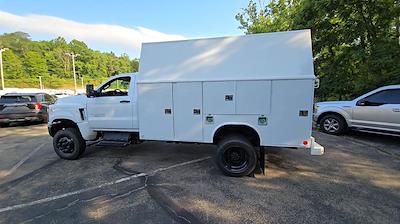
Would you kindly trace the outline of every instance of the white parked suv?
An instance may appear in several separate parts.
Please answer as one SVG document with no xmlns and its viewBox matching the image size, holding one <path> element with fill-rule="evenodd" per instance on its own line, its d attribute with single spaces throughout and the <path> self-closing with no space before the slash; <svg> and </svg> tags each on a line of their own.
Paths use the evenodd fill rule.
<svg viewBox="0 0 400 224">
<path fill-rule="evenodd" d="M 314 120 L 323 132 L 331 134 L 341 134 L 349 128 L 353 128 L 369 132 L 377 132 L 389 134 L 400 135 L 400 85 L 391 85 L 376 89 L 352 100 L 353 101 L 340 101 L 320 102 L 315 104 L 314 111 Z"/>
</svg>

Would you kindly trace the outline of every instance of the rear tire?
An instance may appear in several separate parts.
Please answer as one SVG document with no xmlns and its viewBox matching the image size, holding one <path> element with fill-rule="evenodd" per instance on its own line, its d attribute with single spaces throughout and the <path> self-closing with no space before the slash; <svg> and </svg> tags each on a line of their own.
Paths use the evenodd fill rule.
<svg viewBox="0 0 400 224">
<path fill-rule="evenodd" d="M 253 145 L 244 137 L 240 135 L 231 135 L 222 139 L 218 144 L 217 154 L 216 159 L 216 163 L 223 173 L 229 176 L 238 177 L 246 176 L 252 173 L 256 167 L 257 161 L 257 154 L 255 149 Z"/>
<path fill-rule="evenodd" d="M 0 123 L 0 127 L 8 127 L 9 125 L 9 123 L 2 123 L 1 125 Z"/>
<path fill-rule="evenodd" d="M 86 143 L 85 141 L 78 130 L 74 128 L 68 128 L 61 130 L 56 133 L 53 138 L 53 146 L 55 151 L 60 158 L 69 160 L 73 160 L 77 159 L 83 154 L 86 147 Z"/>
<path fill-rule="evenodd" d="M 346 122 L 343 117 L 340 116 L 335 114 L 326 114 L 320 121 L 320 129 L 325 133 L 336 135 L 339 135 L 343 133 L 347 130 L 347 126 Z"/>
</svg>

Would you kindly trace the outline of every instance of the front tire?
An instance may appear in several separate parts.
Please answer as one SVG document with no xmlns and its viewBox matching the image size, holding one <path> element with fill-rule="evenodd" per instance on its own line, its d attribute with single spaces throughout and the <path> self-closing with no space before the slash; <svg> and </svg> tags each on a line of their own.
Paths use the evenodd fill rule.
<svg viewBox="0 0 400 224">
<path fill-rule="evenodd" d="M 257 156 L 256 151 L 253 145 L 244 137 L 240 135 L 232 135 L 222 139 L 218 144 L 216 163 L 223 173 L 229 176 L 238 177 L 246 176 L 252 173 L 256 167 L 257 161 Z"/>
<path fill-rule="evenodd" d="M 86 147 L 86 143 L 85 141 L 78 130 L 74 128 L 68 128 L 61 130 L 56 133 L 53 138 L 53 146 L 55 151 L 60 158 L 70 160 L 74 160 L 79 158 L 83 153 Z"/>
<path fill-rule="evenodd" d="M 327 114 L 329 115 L 325 115 L 320 121 L 320 129 L 324 132 L 330 134 L 339 135 L 345 132 L 347 128 L 347 126 L 346 122 L 341 116 L 334 114 Z"/>
</svg>

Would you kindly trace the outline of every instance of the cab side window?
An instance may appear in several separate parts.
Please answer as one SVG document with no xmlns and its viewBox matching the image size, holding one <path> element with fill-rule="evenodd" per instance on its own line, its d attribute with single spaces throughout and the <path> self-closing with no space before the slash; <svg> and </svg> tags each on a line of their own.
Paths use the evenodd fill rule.
<svg viewBox="0 0 400 224">
<path fill-rule="evenodd" d="M 371 104 L 375 105 L 392 104 L 400 104 L 400 89 L 392 89 L 388 90 L 384 90 L 367 97 L 364 99 L 366 100 Z"/>
<path fill-rule="evenodd" d="M 126 96 L 128 95 L 129 87 L 131 79 L 130 77 L 122 77 L 112 80 L 101 87 L 98 92 L 100 97 L 105 96 Z"/>
</svg>

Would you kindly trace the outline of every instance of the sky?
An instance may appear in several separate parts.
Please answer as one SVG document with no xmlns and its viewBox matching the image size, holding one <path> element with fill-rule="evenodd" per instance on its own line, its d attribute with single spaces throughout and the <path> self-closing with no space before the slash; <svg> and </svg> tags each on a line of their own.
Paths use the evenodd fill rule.
<svg viewBox="0 0 400 224">
<path fill-rule="evenodd" d="M 195 38 L 223 36 L 242 35 L 244 30 L 238 29 L 239 24 L 235 19 L 235 15 L 248 5 L 248 0 L 167 0 L 140 1 L 136 0 L 6 0 L 0 0 L 0 33 L 6 33 L 18 31 L 28 32 L 33 40 L 49 40 L 61 36 L 68 40 L 77 39 L 83 41 L 92 49 L 116 53 L 118 55 L 125 53 L 132 57 L 139 57 L 141 42 L 162 41 Z"/>
</svg>

